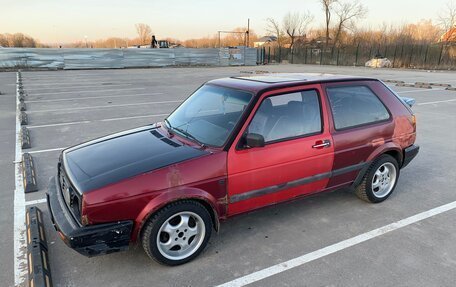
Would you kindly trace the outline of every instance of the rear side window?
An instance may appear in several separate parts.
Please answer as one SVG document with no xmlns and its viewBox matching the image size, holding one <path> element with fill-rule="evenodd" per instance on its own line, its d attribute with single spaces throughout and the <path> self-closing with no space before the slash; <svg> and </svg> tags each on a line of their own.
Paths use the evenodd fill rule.
<svg viewBox="0 0 456 287">
<path fill-rule="evenodd" d="M 386 108 L 376 95 L 367 86 L 345 86 L 343 87 L 333 87 L 327 88 L 327 92 L 334 120 L 336 130 L 348 128 L 381 121 L 389 119 L 390 116 Z"/>
</svg>

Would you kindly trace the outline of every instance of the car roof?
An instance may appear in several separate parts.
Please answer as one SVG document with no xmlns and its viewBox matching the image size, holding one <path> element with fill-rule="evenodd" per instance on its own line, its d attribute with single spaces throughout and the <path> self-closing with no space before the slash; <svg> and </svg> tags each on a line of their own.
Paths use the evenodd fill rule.
<svg viewBox="0 0 456 287">
<path fill-rule="evenodd" d="M 340 75 L 321 73 L 264 73 L 260 74 L 255 74 L 238 76 L 213 80 L 207 83 L 232 88 L 243 90 L 256 93 L 266 90 L 314 83 L 333 82 L 349 81 L 372 80 L 377 80 L 377 79 L 365 77 L 344 75 Z"/>
</svg>

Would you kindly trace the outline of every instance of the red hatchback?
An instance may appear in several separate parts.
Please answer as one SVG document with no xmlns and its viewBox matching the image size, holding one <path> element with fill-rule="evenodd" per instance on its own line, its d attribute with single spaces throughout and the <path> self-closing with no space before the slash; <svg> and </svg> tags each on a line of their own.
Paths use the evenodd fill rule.
<svg viewBox="0 0 456 287">
<path fill-rule="evenodd" d="M 376 203 L 383 201 L 393 192 L 401 170 L 417 155 L 419 147 L 414 145 L 416 135 L 415 116 L 406 103 L 377 79 L 317 74 L 269 74 L 213 80 L 203 85 L 184 102 L 163 122 L 111 135 L 63 150 L 59 161 L 57 176 L 49 181 L 48 204 L 54 226 L 66 244 L 80 253 L 89 256 L 109 253 L 126 249 L 131 242 L 139 241 L 149 256 L 164 264 L 173 265 L 185 263 L 196 257 L 205 248 L 213 229 L 219 230 L 219 221 L 235 215 L 302 196 L 349 187 L 353 187 L 360 198 L 366 201 Z"/>
</svg>

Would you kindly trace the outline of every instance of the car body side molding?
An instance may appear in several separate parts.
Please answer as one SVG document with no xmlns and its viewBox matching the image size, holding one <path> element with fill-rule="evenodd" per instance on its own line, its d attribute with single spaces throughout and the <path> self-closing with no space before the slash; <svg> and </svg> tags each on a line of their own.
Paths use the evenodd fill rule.
<svg viewBox="0 0 456 287">
<path fill-rule="evenodd" d="M 242 201 L 256 197 L 261 196 L 291 188 L 328 178 L 342 174 L 362 169 L 370 164 L 370 162 L 362 162 L 357 164 L 356 164 L 335 170 L 328 172 L 294 180 L 276 185 L 270 186 L 264 188 L 253 190 L 243 193 L 234 195 L 230 197 L 230 203 L 234 203 Z"/>
</svg>

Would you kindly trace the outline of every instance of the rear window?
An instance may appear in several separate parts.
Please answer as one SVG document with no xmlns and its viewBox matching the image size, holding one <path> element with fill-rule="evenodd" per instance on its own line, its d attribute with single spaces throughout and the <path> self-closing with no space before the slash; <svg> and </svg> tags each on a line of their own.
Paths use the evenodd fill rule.
<svg viewBox="0 0 456 287">
<path fill-rule="evenodd" d="M 385 107 L 378 97 L 374 94 L 372 90 L 365 86 L 344 86 L 342 87 L 333 87 L 327 88 L 327 92 L 334 120 L 335 128 L 338 130 L 383 121 L 389 119 L 390 115 Z"/>
</svg>

